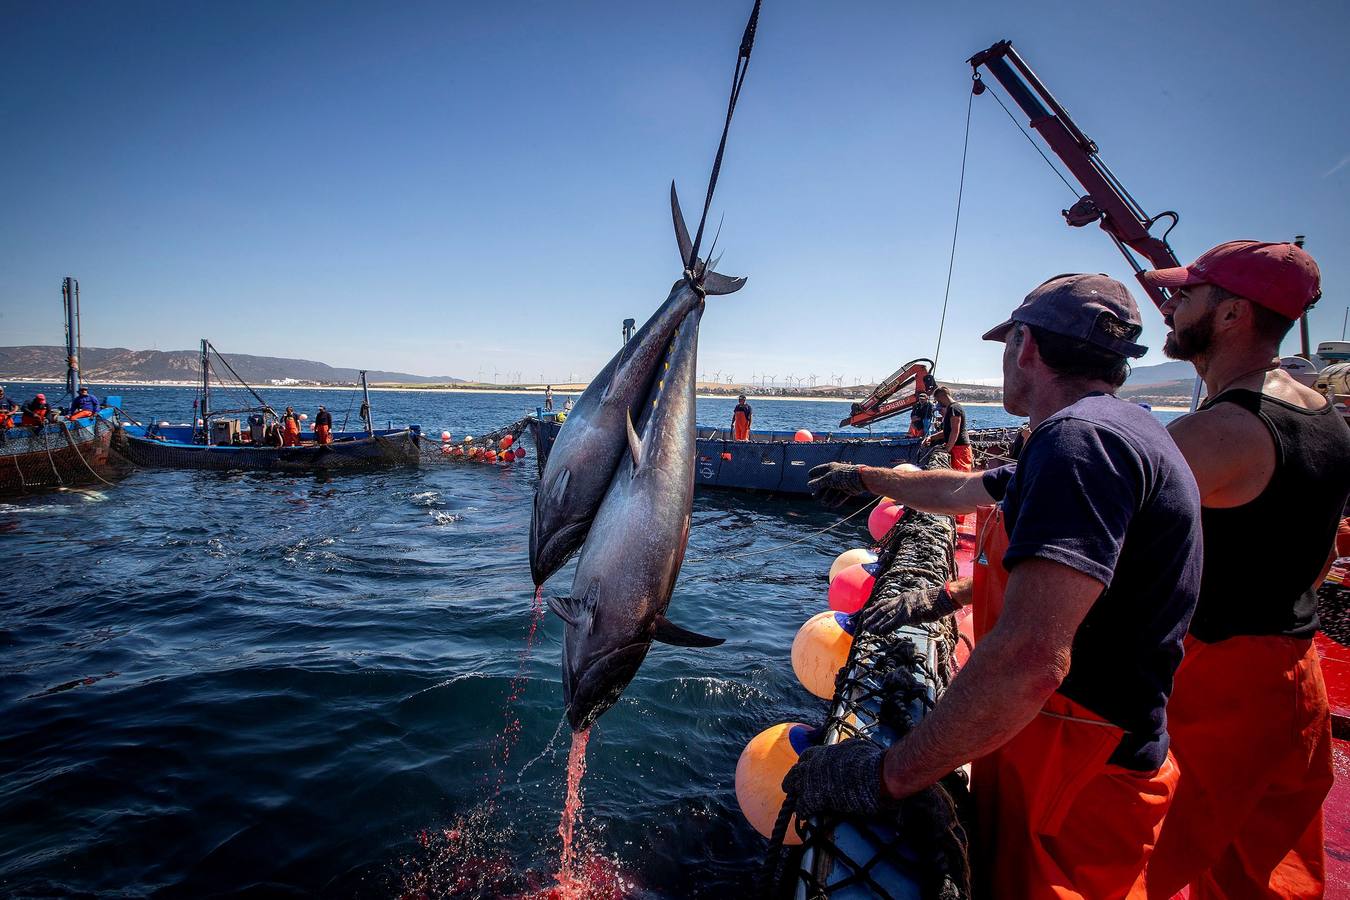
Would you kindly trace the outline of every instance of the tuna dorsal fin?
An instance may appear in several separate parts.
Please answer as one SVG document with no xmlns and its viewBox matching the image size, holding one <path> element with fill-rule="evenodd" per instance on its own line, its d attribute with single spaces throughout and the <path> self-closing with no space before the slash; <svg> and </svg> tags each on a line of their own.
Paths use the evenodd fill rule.
<svg viewBox="0 0 1350 900">
<path fill-rule="evenodd" d="M 642 451 L 642 444 L 634 426 L 630 409 L 626 414 L 625 420 L 627 436 L 628 446 L 633 463 L 635 469 L 639 467 L 641 461 Z"/>
<path fill-rule="evenodd" d="M 725 639 L 711 637 L 693 632 L 676 625 L 663 615 L 657 618 L 654 635 L 654 639 L 660 642 L 676 646 L 706 648 L 720 645 L 724 643 Z"/>
</svg>

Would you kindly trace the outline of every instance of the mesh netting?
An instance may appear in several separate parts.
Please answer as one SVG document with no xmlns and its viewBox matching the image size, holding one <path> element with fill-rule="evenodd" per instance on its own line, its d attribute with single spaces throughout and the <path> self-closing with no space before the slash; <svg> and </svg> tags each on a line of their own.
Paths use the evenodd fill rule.
<svg viewBox="0 0 1350 900">
<path fill-rule="evenodd" d="M 797 824 L 802 846 L 790 849 L 781 843 L 793 811 L 793 797 L 786 799 L 765 871 L 765 895 L 809 897 L 856 896 L 953 899 L 970 897 L 968 843 L 962 820 L 970 799 L 964 774 L 956 771 L 938 783 L 902 801 L 885 819 L 864 820 L 827 816 Z M 860 737 L 885 748 L 906 735 L 932 706 L 953 675 L 955 649 L 959 638 L 954 616 L 935 623 L 905 627 L 884 635 L 857 633 L 847 662 L 837 677 L 835 697 L 824 726 L 825 744 Z M 881 542 L 878 561 L 879 572 L 868 603 L 911 591 L 937 587 L 955 574 L 955 528 L 952 518 L 907 510 Z M 938 451 L 928 459 L 930 466 L 947 464 L 946 453 Z"/>
<path fill-rule="evenodd" d="M 109 446 L 113 428 L 104 418 L 58 422 L 43 426 L 23 426 L 0 430 L 0 494 L 18 494 L 29 490 L 104 482 L 114 474 L 109 461 Z"/>
<path fill-rule="evenodd" d="M 475 450 L 499 450 L 502 440 L 509 435 L 512 449 L 521 445 L 519 440 L 529 421 L 529 417 L 525 417 L 509 424 L 476 436 L 465 436 L 457 440 L 444 441 L 435 439 L 439 435 L 432 434 L 420 445 L 420 451 L 424 460 L 433 460 L 445 462 L 465 461 L 472 458 L 470 454 Z"/>
</svg>

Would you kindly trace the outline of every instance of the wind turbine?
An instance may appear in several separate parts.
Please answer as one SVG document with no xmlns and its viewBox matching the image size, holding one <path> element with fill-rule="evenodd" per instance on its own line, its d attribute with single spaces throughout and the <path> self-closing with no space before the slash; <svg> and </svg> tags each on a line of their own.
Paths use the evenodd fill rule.
<svg viewBox="0 0 1350 900">
<path fill-rule="evenodd" d="M 721 381 L 721 370 L 715 370 L 714 374 L 714 378 L 713 380 L 715 383 Z"/>
<path fill-rule="evenodd" d="M 731 373 L 727 373 L 726 378 L 726 383 L 729 385 L 733 383 L 734 379 L 734 375 Z"/>
<path fill-rule="evenodd" d="M 813 373 L 809 375 L 809 382 L 811 387 L 815 388 L 817 382 L 818 376 Z"/>
</svg>

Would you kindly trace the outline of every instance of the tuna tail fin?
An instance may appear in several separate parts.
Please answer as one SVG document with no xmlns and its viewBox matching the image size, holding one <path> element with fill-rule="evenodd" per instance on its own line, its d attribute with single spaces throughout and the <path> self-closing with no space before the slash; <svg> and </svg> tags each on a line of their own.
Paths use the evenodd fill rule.
<svg viewBox="0 0 1350 900">
<path fill-rule="evenodd" d="M 671 182 L 671 204 L 674 227 L 681 256 L 682 266 L 691 274 L 705 294 L 722 295 L 737 292 L 746 282 L 746 278 L 725 276 L 713 271 L 701 260 L 693 259 L 693 245 L 680 206 L 674 181 Z"/>
<path fill-rule="evenodd" d="M 676 646 L 705 648 L 717 646 L 724 643 L 725 639 L 711 637 L 696 633 L 676 625 L 663 615 L 657 618 L 654 636 L 654 640 Z"/>
</svg>

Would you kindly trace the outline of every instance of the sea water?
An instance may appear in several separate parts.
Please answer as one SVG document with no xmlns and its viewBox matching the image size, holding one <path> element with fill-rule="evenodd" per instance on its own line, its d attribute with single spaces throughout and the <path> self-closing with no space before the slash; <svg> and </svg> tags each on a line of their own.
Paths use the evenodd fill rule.
<svg viewBox="0 0 1350 900">
<path fill-rule="evenodd" d="M 189 896 L 246 891 L 368 897 L 435 896 L 486 883 L 492 891 L 548 894 L 561 871 L 581 873 L 604 891 L 656 897 L 723 896 L 751 891 L 765 845 L 739 814 L 732 789 L 735 762 L 748 739 L 775 721 L 819 721 L 827 706 L 797 685 L 788 660 L 792 636 L 807 618 L 826 607 L 826 571 L 836 553 L 867 541 L 862 517 L 833 532 L 814 534 L 841 517 L 808 501 L 723 492 L 697 493 L 688 556 L 668 614 L 680 625 L 728 639 L 710 650 L 655 645 L 621 701 L 592 728 L 581 757 L 569 749 L 559 677 L 561 625 L 535 598 L 527 560 L 535 449 L 526 437 L 527 459 L 510 467 L 461 462 L 333 477 L 153 470 L 134 471 L 91 503 L 81 491 L 50 491 L 0 504 L 0 550 L 8 564 L 0 610 L 0 894 L 151 893 Z M 514 421 L 540 401 L 531 395 L 372 392 L 376 424 L 419 422 L 428 433 L 479 434 Z M 832 430 L 848 410 L 844 403 L 756 400 L 758 428 Z M 127 411 L 144 421 L 190 421 L 193 391 L 173 388 L 118 388 Z M 269 401 L 311 415 L 324 402 L 339 425 L 360 403 L 351 392 L 268 390 Z M 560 870 L 570 757 L 585 799 L 569 870 Z M 699 400 L 699 423 L 729 423 L 734 399 Z M 1014 422 L 995 407 L 968 406 L 973 427 Z M 544 596 L 569 592 L 571 564 L 545 585 Z M 804 538 L 788 550 L 732 558 Z M 57 387 L 7 385 L 12 396 Z"/>
</svg>

